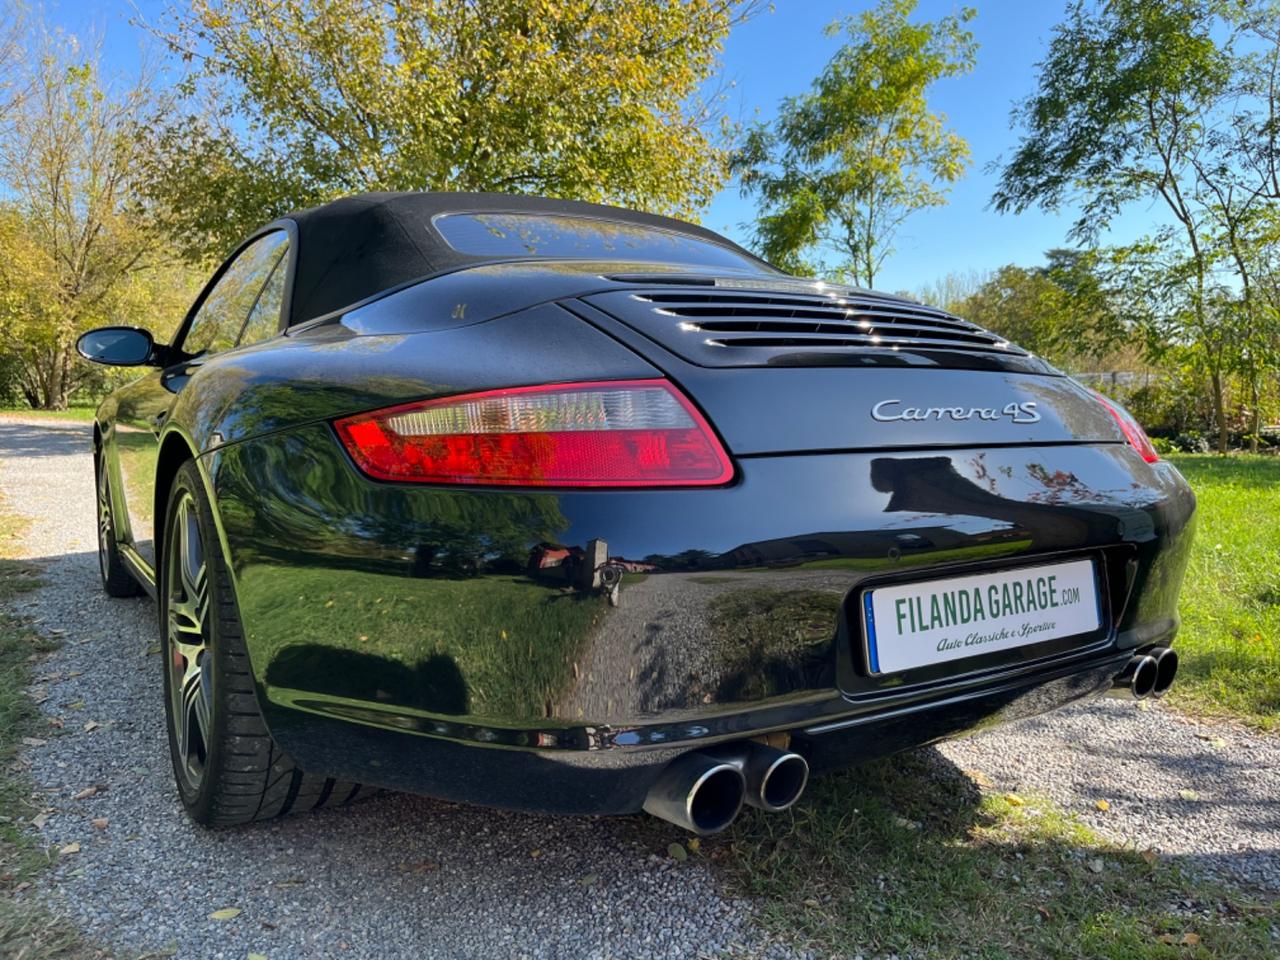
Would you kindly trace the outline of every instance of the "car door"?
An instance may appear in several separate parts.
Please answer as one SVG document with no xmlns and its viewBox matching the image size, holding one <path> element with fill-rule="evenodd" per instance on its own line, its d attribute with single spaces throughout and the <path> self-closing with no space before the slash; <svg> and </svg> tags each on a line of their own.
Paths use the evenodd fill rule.
<svg viewBox="0 0 1280 960">
<path fill-rule="evenodd" d="M 111 441 L 120 479 L 118 499 L 123 500 L 128 527 L 122 537 L 151 571 L 155 571 L 155 479 L 161 433 L 175 397 L 206 358 L 237 347 L 253 313 L 258 321 L 256 331 L 264 332 L 270 308 L 265 302 L 261 313 L 254 309 L 273 274 L 280 271 L 282 284 L 289 238 L 285 230 L 272 230 L 248 242 L 220 268 L 180 327 L 172 346 L 183 359 L 164 369 L 155 371 L 116 392 L 116 413 Z M 283 287 L 273 315 L 278 327 Z"/>
</svg>

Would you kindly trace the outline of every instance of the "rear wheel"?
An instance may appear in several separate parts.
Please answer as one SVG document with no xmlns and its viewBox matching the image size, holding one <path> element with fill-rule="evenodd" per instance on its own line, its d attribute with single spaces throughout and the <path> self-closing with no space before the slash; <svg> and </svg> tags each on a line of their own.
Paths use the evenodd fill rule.
<svg viewBox="0 0 1280 960">
<path fill-rule="evenodd" d="M 180 467 L 170 493 L 158 572 L 161 621 L 164 626 L 164 683 L 169 744 L 179 794 L 188 813 L 201 824 L 234 825 L 353 800 L 362 789 L 358 784 L 305 774 L 273 742 L 259 709 L 238 613 L 200 476 L 193 462 Z"/>
<path fill-rule="evenodd" d="M 98 556 L 103 589 L 111 597 L 121 598 L 140 596 L 143 592 L 143 588 L 127 569 L 119 552 L 116 537 L 109 478 L 105 456 L 99 450 L 95 458 L 96 473 Z"/>
</svg>

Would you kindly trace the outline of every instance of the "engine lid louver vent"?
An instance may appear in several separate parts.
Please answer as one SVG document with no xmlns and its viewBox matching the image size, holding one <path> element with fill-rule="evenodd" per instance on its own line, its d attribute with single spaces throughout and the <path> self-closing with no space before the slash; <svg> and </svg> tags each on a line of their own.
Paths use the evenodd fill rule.
<svg viewBox="0 0 1280 960">
<path fill-rule="evenodd" d="M 705 366 L 811 365 L 923 365 L 1047 372 L 1045 364 L 997 335 L 939 309 L 896 298 L 864 292 L 799 292 L 814 285 L 781 281 L 774 290 L 746 290 L 684 282 L 656 288 L 604 294 L 589 298 L 591 303 L 622 320 L 688 361 Z M 769 285 L 767 281 L 754 281 L 752 287 Z"/>
</svg>

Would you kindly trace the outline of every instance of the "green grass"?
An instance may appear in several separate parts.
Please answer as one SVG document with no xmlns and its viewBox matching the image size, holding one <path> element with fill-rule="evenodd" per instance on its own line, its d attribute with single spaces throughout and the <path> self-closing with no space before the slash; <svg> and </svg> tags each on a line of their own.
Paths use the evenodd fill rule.
<svg viewBox="0 0 1280 960">
<path fill-rule="evenodd" d="M 1242 455 L 1225 458 L 1209 455 L 1182 455 L 1169 457 L 1189 480 L 1198 497 L 1198 530 L 1181 597 L 1182 624 L 1176 644 L 1181 658 L 1179 678 L 1169 697 L 1173 705 L 1197 714 L 1238 718 L 1260 729 L 1280 730 L 1280 458 Z"/>
<path fill-rule="evenodd" d="M 1194 877 L 1173 859 L 1110 845 L 1039 797 L 993 793 L 931 751 L 902 756 L 815 781 L 796 809 L 782 815 L 744 814 L 726 838 L 703 842 L 701 854 L 721 863 L 736 890 L 758 899 L 759 921 L 775 937 L 811 948 L 819 957 L 1004 958 L 1111 958 L 1115 960 L 1246 960 L 1280 956 L 1275 908 L 1237 890 Z"/>
<path fill-rule="evenodd" d="M 36 410 L 26 406 L 20 406 L 0 407 L 0 416 L 11 414 L 16 416 L 33 417 L 44 419 L 80 421 L 88 422 L 93 420 L 97 405 L 78 405 L 72 404 L 67 410 Z"/>
<path fill-rule="evenodd" d="M 39 583 L 30 565 L 11 559 L 24 522 L 4 512 L 0 503 L 0 956 L 36 960 L 86 960 L 105 956 L 104 952 L 86 945 L 68 924 L 16 896 L 57 856 L 55 849 L 43 847 L 24 826 L 40 810 L 31 800 L 31 785 L 12 763 L 23 736 L 50 736 L 49 730 L 42 730 L 38 710 L 27 692 L 36 660 L 53 647 L 9 611 L 13 600 Z"/>
</svg>

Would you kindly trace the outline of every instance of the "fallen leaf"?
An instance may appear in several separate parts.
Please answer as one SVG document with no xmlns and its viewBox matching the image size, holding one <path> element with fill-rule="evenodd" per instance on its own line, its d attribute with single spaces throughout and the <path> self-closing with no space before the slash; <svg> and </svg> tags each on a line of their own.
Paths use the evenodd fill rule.
<svg viewBox="0 0 1280 960">
<path fill-rule="evenodd" d="M 579 880 L 579 884 L 584 887 L 591 887 L 598 881 L 598 875 L 591 873 L 584 876 Z"/>
<path fill-rule="evenodd" d="M 1099 811 L 1106 812 L 1110 810 L 1110 802 L 1104 799 L 1099 799 L 1095 805 Z"/>
<path fill-rule="evenodd" d="M 236 908 L 223 908 L 210 913 L 208 919 L 218 921 L 224 921 L 233 919 L 240 915 L 242 909 Z"/>
<path fill-rule="evenodd" d="M 439 864 L 432 861 L 418 861 L 398 864 L 398 869 L 404 873 L 421 874 L 439 869 Z"/>
<path fill-rule="evenodd" d="M 49 812 L 42 812 L 30 820 L 31 824 L 38 830 L 43 829 L 51 815 Z"/>
<path fill-rule="evenodd" d="M 267 956 L 264 954 L 252 952 L 248 954 L 247 960 L 268 960 Z"/>
<path fill-rule="evenodd" d="M 1184 800 L 1189 801 L 1195 801 L 1200 799 L 1200 796 L 1197 791 L 1189 789 L 1179 790 L 1179 797 Z"/>
<path fill-rule="evenodd" d="M 1167 934 L 1158 935 L 1157 940 L 1162 943 L 1170 946 L 1174 945 L 1176 941 L 1174 935 L 1165 933 Z"/>
<path fill-rule="evenodd" d="M 535 859 L 541 857 L 542 853 L 541 849 L 535 849 L 530 852 L 530 857 Z"/>
<path fill-rule="evenodd" d="M 25 746 L 32 747 L 37 747 L 45 745 L 48 742 L 44 739 L 32 737 L 27 737 L 23 736 L 21 741 Z"/>
<path fill-rule="evenodd" d="M 687 844 L 688 849 L 693 852 L 699 852 L 701 844 L 700 839 L 695 837 L 689 840 Z"/>
<path fill-rule="evenodd" d="M 95 721 L 89 721 L 84 724 L 83 728 L 84 732 L 91 732 L 99 728 L 99 723 Z"/>
<path fill-rule="evenodd" d="M 1201 940 L 1200 936 L 1193 932 L 1186 932 L 1180 940 L 1180 944 L 1184 946 L 1196 946 L 1200 944 Z"/>
<path fill-rule="evenodd" d="M 104 817 L 105 818 L 96 818 L 90 821 L 94 827 L 100 830 L 106 830 L 109 824 L 109 819 Z"/>
<path fill-rule="evenodd" d="M 77 842 L 71 842 L 59 848 L 60 855 L 69 855 L 79 853 L 81 850 L 81 845 Z"/>
<path fill-rule="evenodd" d="M 74 795 L 72 799 L 78 801 L 90 798 L 101 792 L 105 792 L 106 788 L 105 785 L 96 784 L 85 788 Z"/>
<path fill-rule="evenodd" d="M 1105 867 L 1103 860 L 1095 858 L 1089 861 L 1086 865 L 1090 871 L 1096 874 L 1102 873 Z"/>
<path fill-rule="evenodd" d="M 1006 802 L 1015 807 L 1020 807 L 1025 805 L 1025 801 L 1018 794 L 1010 792 L 1005 794 L 1004 798 Z"/>
<path fill-rule="evenodd" d="M 86 705 L 84 700 L 80 699 L 67 704 L 68 708 L 76 710 L 82 710 Z"/>
<path fill-rule="evenodd" d="M 1035 907 L 1038 913 L 1045 921 L 1050 921 L 1052 918 L 1050 911 L 1043 905 Z"/>
<path fill-rule="evenodd" d="M 1149 849 L 1142 852 L 1141 855 L 1142 859 L 1149 865 L 1154 865 L 1158 860 L 1158 855 L 1156 851 L 1152 849 Z"/>
<path fill-rule="evenodd" d="M 672 859 L 683 862 L 688 859 L 688 854 L 685 847 L 680 842 L 672 842 L 667 849 L 668 854 Z"/>
</svg>

